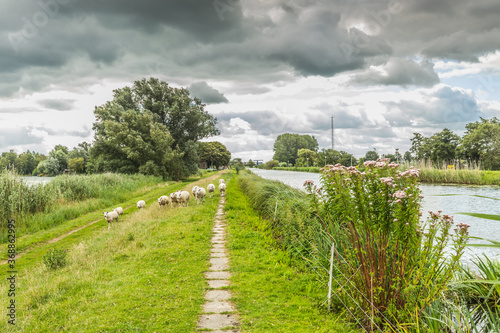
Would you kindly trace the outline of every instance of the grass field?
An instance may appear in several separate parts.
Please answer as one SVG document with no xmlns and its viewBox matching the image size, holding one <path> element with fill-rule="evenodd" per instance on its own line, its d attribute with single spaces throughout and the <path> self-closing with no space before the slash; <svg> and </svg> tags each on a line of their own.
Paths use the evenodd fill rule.
<svg viewBox="0 0 500 333">
<path fill-rule="evenodd" d="M 203 273 L 208 269 L 213 222 L 219 199 L 219 192 L 200 206 L 192 198 L 189 207 L 159 208 L 155 198 L 180 188 L 190 189 L 194 184 L 205 186 L 210 182 L 216 183 L 220 174 L 191 183 L 173 183 L 165 187 L 155 186 L 140 190 L 127 201 L 120 203 L 126 210 L 120 221 L 109 229 L 100 209 L 61 224 L 51 229 L 37 232 L 19 239 L 15 242 L 23 252 L 16 262 L 15 298 L 8 296 L 9 283 L 6 278 L 11 275 L 6 264 L 0 265 L 0 274 L 3 278 L 0 283 L 0 306 L 3 310 L 0 332 L 198 332 L 196 327 L 208 286 Z M 228 184 L 226 209 L 229 226 L 228 232 L 231 267 L 233 274 L 231 289 L 235 295 L 233 301 L 240 314 L 242 332 L 353 332 L 337 317 L 326 312 L 321 304 L 325 286 L 318 283 L 316 277 L 290 258 L 288 254 L 277 247 L 275 240 L 262 229 L 265 225 L 249 205 L 246 197 L 232 179 Z M 43 256 L 51 249 L 67 250 L 67 266 L 54 270 L 48 269 L 43 262 Z M 16 325 L 8 325 L 7 310 L 10 299 L 15 299 L 16 311 Z M 140 211 L 134 206 L 139 196 L 147 201 L 146 208 Z M 75 233 L 68 233 L 85 225 L 89 225 Z M 53 244 L 48 241 L 67 235 Z M 223 177 L 228 179 L 236 175 L 225 173 Z M 7 248 L 2 247 L 1 251 L 6 254 Z"/>
<path fill-rule="evenodd" d="M 318 281 L 317 276 L 301 263 L 291 258 L 290 254 L 277 246 L 277 241 L 273 238 L 267 221 L 262 219 L 253 209 L 248 198 L 233 182 L 232 186 L 228 186 L 226 204 L 229 237 L 228 244 L 233 275 L 230 289 L 234 295 L 234 302 L 240 314 L 241 332 L 357 332 L 338 315 L 327 312 L 324 304 L 326 292 L 326 286 Z"/>
<path fill-rule="evenodd" d="M 169 208 L 160 209 L 156 201 L 159 192 L 168 193 L 181 185 L 177 184 L 171 187 L 150 191 L 146 209 L 139 211 L 134 207 L 128 208 L 120 221 L 109 229 L 100 211 L 79 218 L 79 222 L 69 222 L 73 226 L 87 223 L 100 216 L 101 221 L 68 236 L 55 243 L 49 244 L 45 240 L 57 234 L 64 234 L 67 230 L 36 236 L 38 240 L 16 262 L 16 326 L 9 325 L 4 315 L 0 325 L 0 332 L 194 332 L 203 300 L 206 284 L 203 272 L 208 268 L 211 229 L 218 200 L 218 195 L 198 206 L 193 199 L 189 207 Z M 43 266 L 42 257 L 52 248 L 68 250 L 68 266 L 52 271 Z M 2 278 L 1 289 L 1 307 L 7 311 L 7 280 Z M 7 276 L 8 265 L 1 265 L 0 272 L 1 276 Z M 196 183 L 207 186 L 209 178 Z"/>
</svg>

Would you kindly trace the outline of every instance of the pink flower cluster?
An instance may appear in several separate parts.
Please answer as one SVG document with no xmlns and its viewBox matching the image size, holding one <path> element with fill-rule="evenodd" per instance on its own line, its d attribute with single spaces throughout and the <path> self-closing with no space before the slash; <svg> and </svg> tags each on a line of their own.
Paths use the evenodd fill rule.
<svg viewBox="0 0 500 333">
<path fill-rule="evenodd" d="M 456 226 L 461 229 L 467 230 L 470 226 L 470 225 L 463 223 L 458 223 Z"/>
<path fill-rule="evenodd" d="M 313 186 L 314 184 L 315 183 L 311 180 L 306 180 L 303 185 L 304 187 Z"/>
<path fill-rule="evenodd" d="M 405 191 L 395 191 L 393 195 L 393 197 L 400 199 L 406 198 L 406 194 Z"/>
<path fill-rule="evenodd" d="M 407 178 L 412 177 L 418 177 L 419 173 L 420 170 L 418 169 L 413 168 L 415 167 L 411 167 L 405 171 L 401 172 L 398 173 L 398 176 L 401 177 Z"/>
<path fill-rule="evenodd" d="M 386 177 L 384 178 L 385 177 L 379 179 L 385 184 L 388 185 L 392 185 L 394 181 L 394 178 L 392 177 Z"/>
</svg>

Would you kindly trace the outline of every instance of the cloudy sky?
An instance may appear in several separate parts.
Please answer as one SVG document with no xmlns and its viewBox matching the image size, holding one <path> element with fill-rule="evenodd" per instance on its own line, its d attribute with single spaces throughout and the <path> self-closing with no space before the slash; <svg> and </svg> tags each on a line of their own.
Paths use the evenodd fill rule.
<svg viewBox="0 0 500 333">
<path fill-rule="evenodd" d="M 462 135 L 465 123 L 500 115 L 500 1 L 496 0 L 264 0 L 188 0 L 176 1 L 142 0 L 43 0 L 35 1 L 1 0 L 0 8 L 0 152 L 12 149 L 21 152 L 28 149 L 47 154 L 57 143 L 71 148 L 83 141 L 92 142 L 93 109 L 112 98 L 112 90 L 129 85 L 144 77 L 157 77 L 176 87 L 187 87 L 207 104 L 206 109 L 217 118 L 221 135 L 210 139 L 224 143 L 236 158 L 271 160 L 274 140 L 280 133 L 314 134 L 321 148 L 331 148 L 331 117 L 334 116 L 335 148 L 363 156 L 366 151 L 376 148 L 379 153 L 393 153 L 395 148 L 408 151 L 413 131 L 429 136 L 447 127 Z"/>
</svg>

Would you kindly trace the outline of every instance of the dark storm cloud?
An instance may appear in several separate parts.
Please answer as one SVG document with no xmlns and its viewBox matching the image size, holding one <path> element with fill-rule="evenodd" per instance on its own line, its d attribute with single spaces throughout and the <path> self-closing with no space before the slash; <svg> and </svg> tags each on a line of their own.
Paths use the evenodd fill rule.
<svg viewBox="0 0 500 333">
<path fill-rule="evenodd" d="M 427 126 L 449 127 L 456 123 L 464 123 L 478 120 L 482 114 L 474 96 L 464 91 L 445 86 L 432 93 L 426 94 L 422 94 L 422 101 L 412 101 L 386 102 L 382 103 L 387 107 L 388 112 L 384 116 L 391 126 L 397 127 L 404 126 L 426 127 Z"/>
<path fill-rule="evenodd" d="M 24 127 L 18 128 L 6 128 L 0 129 L 0 149 L 4 149 L 16 145 L 39 144 L 43 142 L 43 138 L 38 137 L 31 135 L 31 129 Z"/>
<path fill-rule="evenodd" d="M 410 85 L 419 86 L 430 87 L 440 82 L 438 75 L 433 69 L 434 65 L 431 61 L 422 61 L 421 63 L 417 63 L 411 60 L 401 59 L 394 58 L 390 60 L 383 68 L 383 72 L 374 69 L 370 69 L 363 73 L 357 74 L 353 77 L 352 82 L 359 84 L 368 85 L 372 84 L 377 85 L 391 85 L 406 86 Z"/>
<path fill-rule="evenodd" d="M 297 76 L 318 75 L 328 77 L 347 71 L 365 70 L 371 65 L 385 64 L 386 77 L 369 70 L 355 77 L 356 82 L 366 84 L 431 86 L 438 81 L 430 64 L 400 60 L 422 55 L 431 58 L 477 61 L 478 56 L 500 49 L 498 14 L 500 10 L 497 0 L 480 0 L 472 2 L 463 0 L 434 0 L 316 1 L 294 0 L 289 1 L 247 2 L 219 0 L 227 6 L 219 7 L 207 0 L 165 1 L 108 0 L 104 1 L 49 0 L 29 1 L 3 0 L 0 4 L 0 73 L 7 76 L 8 84 L 0 84 L 0 94 L 7 96 L 14 94 L 22 87 L 24 92 L 39 91 L 52 84 L 85 85 L 85 78 L 136 79 L 144 75 L 147 69 L 145 64 L 162 64 L 162 74 L 171 77 L 188 77 L 207 81 L 211 78 L 222 78 L 253 83 L 276 81 L 292 73 Z M 254 88 L 246 91 L 264 91 Z M 82 78 L 81 67 L 86 69 Z"/>
<path fill-rule="evenodd" d="M 61 111 L 67 111 L 71 110 L 75 101 L 74 100 L 62 99 L 46 99 L 38 101 L 38 105 L 39 104 L 46 108 Z"/>
<path fill-rule="evenodd" d="M 229 102 L 225 96 L 217 90 L 209 86 L 206 82 L 202 81 L 202 82 L 193 83 L 188 89 L 192 97 L 196 97 L 202 100 L 203 103 L 210 104 L 227 103 Z"/>
</svg>

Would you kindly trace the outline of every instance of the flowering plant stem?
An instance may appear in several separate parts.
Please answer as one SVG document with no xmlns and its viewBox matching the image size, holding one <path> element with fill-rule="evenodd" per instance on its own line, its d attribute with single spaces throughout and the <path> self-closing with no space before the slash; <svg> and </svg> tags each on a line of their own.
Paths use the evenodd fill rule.
<svg viewBox="0 0 500 333">
<path fill-rule="evenodd" d="M 446 286 L 456 268 L 468 238 L 467 225 L 459 223 L 452 233 L 453 220 L 451 216 L 433 213 L 427 222 L 420 221 L 421 214 L 420 205 L 422 196 L 418 184 L 418 170 L 413 168 L 403 171 L 398 171 L 398 165 L 383 159 L 365 162 L 366 172 L 361 172 L 356 168 L 337 165 L 323 167 L 321 177 L 322 187 L 318 188 L 310 182 L 305 183 L 327 232 L 336 244 L 336 266 L 346 282 L 341 292 L 335 295 L 351 303 L 355 313 L 365 318 L 364 323 L 365 328 L 371 330 L 387 325 L 391 326 L 406 322 L 417 322 L 414 317 L 422 312 Z M 448 253 L 449 243 L 454 244 L 452 253 Z"/>
</svg>

